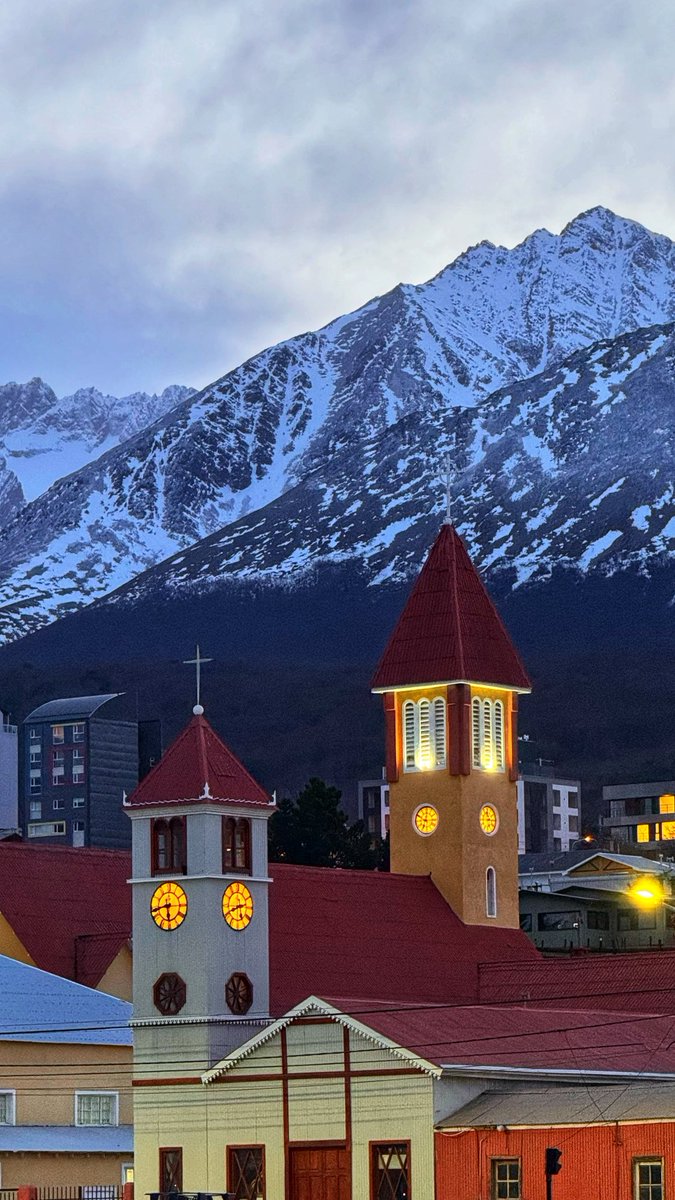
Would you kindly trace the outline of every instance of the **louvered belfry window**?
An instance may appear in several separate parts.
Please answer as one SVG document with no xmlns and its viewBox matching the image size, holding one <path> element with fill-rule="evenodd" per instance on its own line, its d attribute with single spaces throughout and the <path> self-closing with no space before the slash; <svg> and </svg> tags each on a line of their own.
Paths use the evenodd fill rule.
<svg viewBox="0 0 675 1200">
<path fill-rule="evenodd" d="M 504 706 L 502 700 L 481 699 L 475 695 L 472 700 L 472 764 L 475 769 L 489 771 L 503 771 L 505 764 Z"/>
<path fill-rule="evenodd" d="M 403 703 L 402 716 L 403 765 L 406 772 L 431 770 L 445 768 L 447 761 L 447 729 L 446 702 L 441 696 L 431 700 L 423 698 L 417 701 L 408 700 Z"/>
</svg>

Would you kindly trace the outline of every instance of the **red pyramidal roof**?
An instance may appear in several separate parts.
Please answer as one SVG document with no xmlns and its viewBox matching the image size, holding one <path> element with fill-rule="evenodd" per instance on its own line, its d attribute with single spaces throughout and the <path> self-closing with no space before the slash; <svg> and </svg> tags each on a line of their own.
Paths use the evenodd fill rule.
<svg viewBox="0 0 675 1200">
<path fill-rule="evenodd" d="M 436 539 L 391 637 L 373 678 L 372 688 L 383 690 L 399 687 L 446 682 L 469 682 L 501 685 L 512 688 L 530 690 L 530 681 L 480 577 L 455 529 L 446 523 Z"/>
<path fill-rule="evenodd" d="M 269 807 L 271 799 L 219 737 L 202 714 L 196 714 L 167 750 L 160 761 L 138 785 L 126 801 L 126 806 L 135 808 L 161 805 L 234 802 L 240 804 Z"/>
</svg>

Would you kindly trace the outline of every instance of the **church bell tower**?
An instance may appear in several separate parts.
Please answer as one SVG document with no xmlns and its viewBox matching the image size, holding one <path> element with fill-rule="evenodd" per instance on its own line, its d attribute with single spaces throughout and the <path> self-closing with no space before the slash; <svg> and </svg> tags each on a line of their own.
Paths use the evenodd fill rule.
<svg viewBox="0 0 675 1200">
<path fill-rule="evenodd" d="M 267 823 L 275 804 L 212 729 L 198 702 L 188 725 L 125 802 L 132 824 L 134 1061 L 136 1079 L 183 1077 L 201 1073 L 251 1036 L 269 1019 L 269 985 Z"/>
<path fill-rule="evenodd" d="M 479 575 L 454 527 L 446 522 L 435 541 L 375 673 L 372 689 L 383 696 L 386 724 L 386 762 L 390 793 L 391 870 L 395 873 L 429 875 L 456 914 L 467 924 L 519 927 L 516 782 L 518 771 L 517 734 L 518 695 L 530 691 L 529 679 Z"/>
</svg>

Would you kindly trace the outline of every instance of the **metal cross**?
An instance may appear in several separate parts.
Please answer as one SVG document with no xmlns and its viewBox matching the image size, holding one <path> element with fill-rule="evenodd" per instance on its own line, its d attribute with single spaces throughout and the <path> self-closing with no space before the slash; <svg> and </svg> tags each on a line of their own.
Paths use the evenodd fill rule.
<svg viewBox="0 0 675 1200">
<path fill-rule="evenodd" d="M 201 681 L 201 664 L 214 661 L 210 658 L 201 657 L 199 644 L 196 645 L 196 656 L 191 660 L 183 660 L 184 665 L 196 665 L 196 699 L 197 707 L 201 705 L 200 693 Z"/>
</svg>

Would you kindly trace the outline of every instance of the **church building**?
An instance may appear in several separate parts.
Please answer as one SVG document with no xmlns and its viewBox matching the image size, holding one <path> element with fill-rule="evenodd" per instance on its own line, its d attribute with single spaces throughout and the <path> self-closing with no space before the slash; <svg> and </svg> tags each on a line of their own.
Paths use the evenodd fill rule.
<svg viewBox="0 0 675 1200">
<path fill-rule="evenodd" d="M 621 1041 L 601 1037 L 593 1012 L 479 1004 L 481 968 L 506 962 L 516 971 L 541 959 L 518 925 L 516 773 L 518 696 L 530 688 L 525 670 L 457 533 L 445 524 L 430 553 L 372 680 L 384 703 L 391 805 L 391 873 L 347 871 L 267 864 L 267 825 L 275 804 L 213 730 L 198 703 L 186 728 L 127 800 L 133 849 L 135 1171 L 137 1192 L 231 1192 L 240 1200 L 419 1200 L 460 1195 L 453 1147 L 470 1126 L 471 1104 L 487 1090 L 528 1088 L 540 1075 L 551 1086 L 629 1084 L 634 1077 L 672 1078 L 675 1056 L 660 1025 L 633 1020 L 628 1056 Z M 520 1198 L 521 1176 L 506 1142 L 496 1159 L 480 1165 L 481 1182 L 465 1195 Z M 453 1113 L 469 1113 L 457 1131 Z"/>
</svg>

